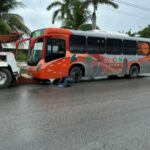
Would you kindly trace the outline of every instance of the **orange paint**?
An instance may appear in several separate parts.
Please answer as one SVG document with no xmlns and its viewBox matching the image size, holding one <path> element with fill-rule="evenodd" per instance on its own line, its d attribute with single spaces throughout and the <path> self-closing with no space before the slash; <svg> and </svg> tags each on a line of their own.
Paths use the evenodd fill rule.
<svg viewBox="0 0 150 150">
<path fill-rule="evenodd" d="M 141 56 L 143 57 L 134 56 L 131 58 L 127 56 L 117 55 L 118 56 L 113 55 L 91 54 L 86 53 L 82 54 L 71 53 L 70 50 L 70 46 L 69 42 L 70 36 L 74 34 L 71 30 L 63 29 L 59 28 L 48 28 L 46 29 L 45 29 L 44 33 L 45 34 L 40 37 L 44 37 L 44 44 L 42 52 L 42 57 L 36 66 L 29 66 L 28 70 L 29 74 L 30 74 L 35 77 L 41 79 L 52 79 L 64 77 L 69 75 L 69 71 L 71 67 L 72 66 L 78 64 L 82 65 L 85 69 L 85 74 L 92 73 L 94 74 L 100 71 L 106 75 L 116 74 L 120 74 L 124 72 L 127 74 L 132 64 L 139 64 L 139 67 L 143 62 L 150 61 L 150 56 Z M 47 62 L 45 62 L 46 50 L 46 39 L 48 38 L 59 39 L 63 39 L 65 42 L 65 47 L 66 53 L 65 57 L 64 57 Z M 138 53 L 147 54 L 149 53 L 149 45 L 146 43 L 139 43 L 138 46 Z"/>
</svg>

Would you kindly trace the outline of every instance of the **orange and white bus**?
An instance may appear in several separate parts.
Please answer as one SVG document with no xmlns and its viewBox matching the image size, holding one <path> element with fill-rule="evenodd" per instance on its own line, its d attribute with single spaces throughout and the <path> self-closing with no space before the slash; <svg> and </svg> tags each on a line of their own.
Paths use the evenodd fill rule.
<svg viewBox="0 0 150 150">
<path fill-rule="evenodd" d="M 71 76 L 75 81 L 79 81 L 83 77 L 96 77 L 101 76 L 120 75 L 124 76 L 127 75 L 132 78 L 136 78 L 140 73 L 150 73 L 150 40 L 145 38 L 131 37 L 119 34 L 113 34 L 101 32 L 78 31 L 66 29 L 58 28 L 47 28 L 32 32 L 30 39 L 30 43 L 28 65 L 29 65 L 28 72 L 36 78 L 41 79 L 53 79 Z"/>
</svg>

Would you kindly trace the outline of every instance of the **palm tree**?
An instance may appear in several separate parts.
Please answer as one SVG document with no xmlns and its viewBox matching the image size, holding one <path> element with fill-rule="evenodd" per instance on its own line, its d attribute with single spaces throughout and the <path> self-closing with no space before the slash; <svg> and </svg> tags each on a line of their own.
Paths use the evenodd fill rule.
<svg viewBox="0 0 150 150">
<path fill-rule="evenodd" d="M 49 6 L 48 4 L 47 10 L 49 11 L 54 8 L 58 8 L 54 11 L 52 19 L 52 20 L 53 25 L 57 17 L 63 19 L 66 17 L 68 17 L 69 12 L 70 2 L 73 0 L 64 0 L 60 1 L 62 0 L 58 1 L 58 0 L 54 2 L 52 2 Z"/>
<path fill-rule="evenodd" d="M 23 3 L 19 2 L 16 1 L 18 0 L 5 0 L 0 2 L 0 26 L 2 26 L 0 29 L 3 29 L 1 28 L 4 27 L 5 30 L 5 33 L 4 30 L 1 30 L 0 30 L 0 34 L 9 33 L 13 31 L 13 32 L 16 31 L 22 31 L 28 34 L 30 34 L 30 30 L 25 26 L 23 22 L 23 18 L 19 15 L 18 14 L 10 13 L 9 11 L 15 8 L 20 6 L 23 7 L 24 5 Z"/>
<path fill-rule="evenodd" d="M 93 29 L 92 24 L 84 24 L 82 25 L 81 25 L 79 29 L 83 31 L 88 31 Z M 100 29 L 97 25 L 96 28 L 97 30 L 101 30 Z"/>
<path fill-rule="evenodd" d="M 83 28 L 81 29 L 85 28 L 82 26 L 85 25 L 91 17 L 91 15 L 90 11 L 87 10 L 87 4 L 85 2 L 78 0 L 72 0 L 70 3 L 70 9 L 69 7 L 70 12 L 69 12 L 67 17 L 64 19 L 63 23 L 63 27 L 71 29 L 73 29 L 77 30 Z"/>
<path fill-rule="evenodd" d="M 18 0 L 2 0 L 4 1 L 0 1 L 0 34 L 8 34 L 12 32 L 16 32 L 21 31 L 27 34 L 30 34 L 30 30 L 24 25 L 23 19 L 20 15 L 12 13 L 10 13 L 10 9 L 11 10 L 15 8 L 20 6 L 22 7 L 24 6 L 23 3 L 19 2 L 16 1 Z M 2 48 L 1 42 L 0 44 L 0 48 Z"/>
<path fill-rule="evenodd" d="M 92 16 L 91 20 L 92 18 L 92 23 L 93 29 L 96 29 L 96 13 L 98 6 L 98 4 L 106 4 L 111 6 L 115 8 L 118 8 L 119 7 L 117 3 L 116 5 L 115 1 L 114 3 L 113 0 L 86 0 L 86 2 L 88 6 L 91 5 L 93 6 L 94 10 Z"/>
</svg>

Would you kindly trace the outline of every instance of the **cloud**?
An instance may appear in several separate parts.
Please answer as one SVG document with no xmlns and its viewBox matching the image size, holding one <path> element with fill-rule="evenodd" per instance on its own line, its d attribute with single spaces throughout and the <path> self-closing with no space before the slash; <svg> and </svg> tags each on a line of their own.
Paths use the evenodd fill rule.
<svg viewBox="0 0 150 150">
<path fill-rule="evenodd" d="M 103 5 L 98 7 L 97 16 L 97 23 L 99 27 L 103 30 L 116 31 L 127 31 L 131 28 L 133 31 L 137 31 L 146 26 L 150 24 L 149 20 L 150 12 L 142 10 L 127 6 L 128 5 L 118 4 L 120 5 L 119 9 L 114 9 L 109 6 Z M 47 12 L 46 7 L 52 2 L 56 0 L 19 0 L 21 1 L 27 6 L 23 9 L 24 8 L 18 8 L 12 12 L 14 12 L 20 14 L 24 19 L 25 23 L 32 31 L 38 29 L 48 27 L 60 27 L 61 23 L 56 21 L 56 22 L 53 26 L 51 22 L 52 20 L 52 15 L 53 11 L 48 11 Z M 134 3 L 134 4 L 141 6 L 149 6 L 150 4 L 149 0 L 144 0 L 144 4 L 143 5 L 143 1 L 137 0 L 135 4 L 134 0 L 126 0 L 126 2 Z M 92 7 L 90 7 L 91 12 L 92 11 Z"/>
<path fill-rule="evenodd" d="M 25 5 L 27 7 L 23 8 L 16 8 L 13 12 L 18 14 L 22 16 L 24 19 L 25 24 L 29 27 L 31 31 L 42 28 L 49 27 L 60 27 L 61 23 L 57 22 L 54 26 L 51 22 L 52 22 L 52 11 L 47 11 L 46 8 L 50 2 L 49 0 L 21 0 Z"/>
</svg>

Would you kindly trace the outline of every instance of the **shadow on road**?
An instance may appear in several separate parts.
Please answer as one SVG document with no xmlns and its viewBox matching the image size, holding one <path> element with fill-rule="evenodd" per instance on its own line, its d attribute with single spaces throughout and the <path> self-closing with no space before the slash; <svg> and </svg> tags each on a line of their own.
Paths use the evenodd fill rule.
<svg viewBox="0 0 150 150">
<path fill-rule="evenodd" d="M 81 81 L 79 81 L 83 83 L 86 82 L 91 82 L 104 81 L 112 81 L 119 80 L 117 81 L 123 80 L 127 81 L 125 80 L 129 81 L 130 80 L 136 80 L 145 78 L 149 78 L 150 76 L 143 75 L 139 75 L 137 78 L 133 79 L 132 79 L 129 77 L 121 77 L 117 76 L 113 75 L 115 76 L 110 76 L 106 77 L 108 76 L 96 78 L 90 78 L 84 79 Z"/>
</svg>

